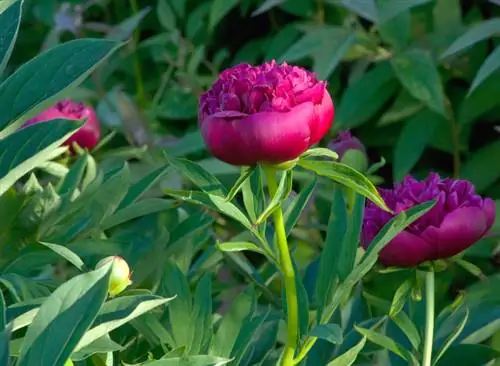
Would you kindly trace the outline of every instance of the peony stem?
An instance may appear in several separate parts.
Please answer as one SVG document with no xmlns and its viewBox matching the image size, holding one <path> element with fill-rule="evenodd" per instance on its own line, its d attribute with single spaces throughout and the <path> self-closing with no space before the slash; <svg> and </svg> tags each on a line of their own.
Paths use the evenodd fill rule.
<svg viewBox="0 0 500 366">
<path fill-rule="evenodd" d="M 285 229 L 283 214 L 281 206 L 273 213 L 274 224 L 276 235 L 280 267 L 282 274 L 283 274 L 287 308 L 287 340 L 281 362 L 281 366 L 292 366 L 296 348 L 298 341 L 298 305 L 296 285 L 295 274 L 289 250 Z M 277 188 L 276 170 L 270 167 L 264 167 L 270 196 L 272 197 L 276 194 Z"/>
<path fill-rule="evenodd" d="M 435 295 L 435 279 L 433 270 L 426 273 L 425 281 L 426 295 L 426 304 L 425 339 L 423 355 L 423 359 L 422 366 L 431 366 L 433 341 L 434 329 Z"/>
</svg>

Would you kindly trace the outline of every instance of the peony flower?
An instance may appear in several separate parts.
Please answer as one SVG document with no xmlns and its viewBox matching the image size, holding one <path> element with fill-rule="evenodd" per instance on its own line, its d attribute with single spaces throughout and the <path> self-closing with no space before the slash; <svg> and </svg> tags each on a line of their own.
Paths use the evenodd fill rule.
<svg viewBox="0 0 500 366">
<path fill-rule="evenodd" d="M 131 277 L 131 273 L 129 267 L 127 263 L 122 257 L 118 256 L 110 256 L 103 259 L 96 264 L 96 269 L 98 269 L 112 262 L 113 262 L 110 279 L 109 290 L 109 294 L 113 297 L 124 291 L 132 282 L 130 279 Z"/>
<path fill-rule="evenodd" d="M 259 163 L 277 164 L 293 160 L 322 138 L 332 125 L 334 114 L 334 106 L 324 81 L 318 81 L 314 74 L 302 68 L 272 61 L 258 66 L 241 64 L 223 71 L 209 90 L 200 97 L 199 122 L 202 135 L 208 148 L 215 157 L 230 164 L 237 165 L 255 165 Z"/>
<path fill-rule="evenodd" d="M 82 119 L 86 119 L 85 124 L 68 139 L 64 144 L 70 147 L 73 143 L 77 143 L 80 147 L 89 149 L 90 150 L 96 146 L 100 139 L 100 124 L 93 108 L 85 105 L 82 103 L 69 100 L 63 100 L 50 107 L 25 123 L 22 127 L 23 127 L 55 119 L 72 119 L 77 120 Z"/>
<path fill-rule="evenodd" d="M 437 203 L 424 215 L 400 233 L 382 250 L 379 257 L 381 262 L 387 266 L 414 266 L 427 261 L 447 258 L 458 254 L 463 251 L 483 237 L 491 227 L 495 218 L 495 202 L 489 198 L 482 198 L 476 194 L 475 189 L 471 183 L 465 180 L 443 179 L 436 173 L 431 173 L 425 180 L 419 181 L 411 177 L 406 177 L 402 183 L 395 185 L 393 189 L 380 189 L 381 196 L 389 207 L 397 214 L 414 206 L 434 199 Z M 390 213 L 383 211 L 372 203 L 368 202 L 365 211 L 361 241 L 364 247 L 368 246 L 381 229 L 392 217 Z"/>
<path fill-rule="evenodd" d="M 368 167 L 368 159 L 365 147 L 361 141 L 350 133 L 350 131 L 344 131 L 339 133 L 336 139 L 332 140 L 328 145 L 329 149 L 336 152 L 339 156 L 339 161 L 360 171 L 365 171 Z"/>
</svg>

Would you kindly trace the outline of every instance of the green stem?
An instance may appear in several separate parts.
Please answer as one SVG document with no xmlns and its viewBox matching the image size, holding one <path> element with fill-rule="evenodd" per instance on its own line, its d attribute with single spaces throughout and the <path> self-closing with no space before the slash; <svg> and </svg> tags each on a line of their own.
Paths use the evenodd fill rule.
<svg viewBox="0 0 500 366">
<path fill-rule="evenodd" d="M 140 107 L 144 107 L 146 102 L 145 92 L 140 61 L 139 56 L 137 52 L 137 46 L 140 41 L 140 31 L 138 27 L 134 32 L 134 49 L 133 66 L 136 84 L 137 100 Z M 130 0 L 130 4 L 132 11 L 133 15 L 138 14 L 139 10 L 138 3 L 137 5 L 137 0 Z"/>
<path fill-rule="evenodd" d="M 294 363 L 294 357 L 298 339 L 299 318 L 298 315 L 298 302 L 294 269 L 288 246 L 282 209 L 280 206 L 273 214 L 274 224 L 276 235 L 280 267 L 282 272 L 286 298 L 287 310 L 287 340 L 281 362 L 281 366 L 292 366 Z M 270 196 L 273 197 L 276 193 L 278 185 L 276 177 L 276 170 L 270 167 L 264 167 Z"/>
<path fill-rule="evenodd" d="M 426 273 L 425 281 L 426 301 L 425 343 L 424 344 L 423 359 L 422 366 L 431 366 L 432 358 L 432 351 L 434 330 L 435 304 L 435 281 L 434 272 L 430 271 Z"/>
</svg>

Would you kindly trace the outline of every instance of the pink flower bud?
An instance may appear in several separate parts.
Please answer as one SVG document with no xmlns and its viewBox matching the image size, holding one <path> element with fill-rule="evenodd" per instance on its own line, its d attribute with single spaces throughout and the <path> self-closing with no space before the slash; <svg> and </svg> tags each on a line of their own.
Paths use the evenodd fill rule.
<svg viewBox="0 0 500 366">
<path fill-rule="evenodd" d="M 110 256 L 103 259 L 96 264 L 96 269 L 100 268 L 112 262 L 113 262 L 111 275 L 110 277 L 109 294 L 113 297 L 124 291 L 132 282 L 130 279 L 131 277 L 131 273 L 129 267 L 127 263 L 122 257 L 118 256 Z"/>
<path fill-rule="evenodd" d="M 200 97 L 199 122 L 203 138 L 208 148 L 214 156 L 232 165 L 279 164 L 295 159 L 323 137 L 333 124 L 334 110 L 333 102 L 326 88 L 326 82 L 317 80 L 314 74 L 302 68 L 272 61 L 258 66 L 241 64 L 223 71 L 209 90 Z"/>
<path fill-rule="evenodd" d="M 55 119 L 64 119 L 75 120 L 86 119 L 85 124 L 68 139 L 64 144 L 71 147 L 73 143 L 77 143 L 81 147 L 90 150 L 96 146 L 100 139 L 100 124 L 93 108 L 82 103 L 69 100 L 63 100 L 50 107 L 25 123 L 21 128 L 31 125 Z"/>
</svg>

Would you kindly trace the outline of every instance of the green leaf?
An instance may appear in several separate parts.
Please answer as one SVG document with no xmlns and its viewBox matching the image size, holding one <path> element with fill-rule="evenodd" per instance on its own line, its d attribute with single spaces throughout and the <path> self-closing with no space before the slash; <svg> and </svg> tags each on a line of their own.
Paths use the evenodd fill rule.
<svg viewBox="0 0 500 366">
<path fill-rule="evenodd" d="M 499 33 L 500 31 L 500 18 L 494 18 L 492 19 L 488 19 L 476 24 L 471 27 L 461 36 L 457 39 L 450 45 L 448 49 L 444 51 L 440 57 L 443 59 L 449 57 L 466 50 L 475 44 L 479 42 L 487 39 Z"/>
<path fill-rule="evenodd" d="M 208 351 L 213 333 L 212 328 L 212 282 L 210 274 L 205 274 L 199 282 L 194 293 L 193 310 L 192 316 L 194 327 L 194 334 L 188 352 L 192 354 L 204 354 Z"/>
<path fill-rule="evenodd" d="M 337 1 L 332 1 L 334 4 L 339 5 L 372 22 L 376 22 L 378 19 L 378 13 L 375 0 L 335 0 Z"/>
<path fill-rule="evenodd" d="M 12 52 L 17 36 L 21 19 L 23 4 L 23 0 L 17 0 L 10 4 L 9 7 L 0 13 L 0 24 L 2 24 L 0 31 L 0 38 L 2 42 L 0 46 L 0 75 L 2 74 L 7 64 Z"/>
<path fill-rule="evenodd" d="M 162 27 L 163 27 L 168 31 L 173 31 L 177 29 L 176 22 L 176 15 L 173 10 L 171 6 L 169 5 L 169 1 L 165 0 L 158 0 L 157 7 L 156 6 L 157 12 L 157 16 L 160 23 Z"/>
<path fill-rule="evenodd" d="M 392 96 L 397 89 L 398 83 L 395 77 L 392 69 L 387 62 L 382 62 L 368 72 L 349 84 L 342 96 L 335 118 L 335 128 L 342 129 L 354 128 L 366 122 L 376 114 L 386 103 Z"/>
<path fill-rule="evenodd" d="M 411 36 L 411 13 L 407 10 L 388 20 L 380 24 L 380 34 L 383 41 L 394 47 L 395 51 L 405 50 L 408 46 Z M 379 0 L 379 2 L 382 1 L 391 3 L 391 0 Z M 407 2 L 395 1 L 398 3 L 405 3 Z"/>
<path fill-rule="evenodd" d="M 19 131 L 1 140 L 0 141 L 0 195 L 2 195 L 22 177 L 35 168 L 61 154 L 64 150 L 56 148 L 75 132 L 75 130 L 81 126 L 79 122 L 62 120 L 58 119 L 30 126 Z M 13 150 L 12 146 L 18 146 Z"/>
<path fill-rule="evenodd" d="M 241 189 L 243 185 L 249 178 L 253 173 L 255 169 L 255 167 L 243 167 L 241 170 L 240 176 L 239 177 L 229 192 L 226 198 L 227 201 L 232 201 L 233 199 L 236 195 Z"/>
<path fill-rule="evenodd" d="M 361 352 L 365 345 L 366 341 L 366 337 L 363 337 L 359 343 L 358 343 L 353 347 L 341 355 L 337 357 L 326 366 L 350 366 L 354 364 L 360 352 Z"/>
<path fill-rule="evenodd" d="M 303 153 L 300 157 L 303 158 L 307 158 L 324 157 L 329 158 L 333 160 L 338 160 L 339 156 L 336 152 L 332 150 L 327 148 L 318 147 L 316 148 L 312 148 Z"/>
<path fill-rule="evenodd" d="M 18 366 L 27 366 L 35 364 L 61 365 L 68 359 L 78 342 L 93 322 L 106 298 L 108 290 L 110 271 L 111 267 L 108 265 L 98 270 L 77 276 L 60 286 L 42 305 L 36 317 L 29 328 L 23 342 L 18 361 Z"/>
<path fill-rule="evenodd" d="M 416 364 L 415 356 L 412 354 L 402 346 L 387 336 L 379 333 L 373 330 L 369 329 L 362 328 L 355 325 L 354 327 L 361 335 L 365 337 L 370 341 L 378 345 L 383 348 L 388 350 L 402 358 L 412 364 Z"/>
<path fill-rule="evenodd" d="M 146 175 L 137 182 L 132 185 L 123 199 L 118 208 L 118 210 L 122 209 L 130 205 L 136 201 L 165 175 L 169 169 L 169 165 L 164 165 Z"/>
<path fill-rule="evenodd" d="M 412 321 L 407 314 L 401 311 L 390 319 L 398 326 L 408 339 L 415 350 L 419 349 L 421 342 L 420 332 L 418 330 L 415 325 Z"/>
<path fill-rule="evenodd" d="M 408 11 L 414 7 L 420 6 L 428 3 L 433 0 L 407 0 L 403 1 L 399 0 L 378 0 L 377 3 L 378 3 L 379 23 L 382 24 L 394 18 L 403 13 Z"/>
<path fill-rule="evenodd" d="M 4 129 L 8 125 L 20 119 L 25 120 L 35 115 L 58 99 L 69 88 L 81 82 L 105 59 L 111 55 L 121 44 L 113 41 L 98 39 L 79 39 L 64 43 L 45 52 L 26 63 L 0 85 L 0 103 L 5 106 L 0 118 L 0 129 Z M 10 128 L 16 130 L 18 122 Z M 44 88 L 38 88 L 41 84 Z M 6 131 L 2 131 L 3 137 Z"/>
<path fill-rule="evenodd" d="M 387 112 L 384 113 L 380 119 L 377 125 L 382 126 L 388 125 L 405 119 L 411 117 L 424 108 L 424 103 L 412 97 L 404 88 L 394 102 L 394 103 Z"/>
<path fill-rule="evenodd" d="M 121 351 L 125 348 L 112 340 L 109 335 L 105 335 L 78 351 L 72 353 L 71 358 L 72 361 L 82 361 L 90 357 L 95 354 L 99 354 L 108 353 L 108 355 L 113 352 Z M 106 366 L 112 366 L 112 362 L 111 364 L 106 364 Z"/>
<path fill-rule="evenodd" d="M 397 55 L 392 58 L 391 62 L 394 72 L 402 84 L 412 96 L 426 103 L 430 109 L 445 116 L 444 101 L 444 93 L 442 83 L 435 63 L 431 55 L 428 51 L 417 49 L 413 49 Z"/>
<path fill-rule="evenodd" d="M 258 253 L 263 254 L 264 252 L 260 247 L 253 243 L 249 242 L 226 242 L 222 243 L 217 243 L 217 248 L 223 252 L 231 252 L 248 251 L 252 251 Z"/>
<path fill-rule="evenodd" d="M 259 225 L 265 222 L 270 215 L 272 215 L 275 210 L 280 207 L 281 202 L 288 197 L 291 191 L 293 182 L 293 175 L 292 170 L 288 170 L 282 174 L 276 193 L 272 198 L 268 205 L 257 219 L 256 224 Z"/>
<path fill-rule="evenodd" d="M 78 158 L 69 171 L 59 183 L 57 191 L 61 196 L 66 194 L 70 194 L 74 192 L 78 187 L 83 177 L 85 170 L 87 166 L 88 159 L 88 155 L 84 154 Z"/>
<path fill-rule="evenodd" d="M 316 183 L 316 179 L 313 179 L 308 185 L 300 190 L 299 194 L 295 196 L 291 203 L 289 205 L 284 214 L 285 226 L 285 230 L 288 236 L 289 235 L 299 219 L 301 215 L 308 203 L 313 193 Z"/>
<path fill-rule="evenodd" d="M 463 100 L 460 106 L 457 119 L 460 124 L 463 125 L 473 122 L 480 117 L 500 104 L 500 99 L 496 97 L 495 93 L 500 82 L 500 70 L 484 81 L 470 94 Z"/>
<path fill-rule="evenodd" d="M 195 204 L 199 204 L 216 211 L 224 214 L 232 218 L 240 223 L 249 230 L 254 231 L 254 229 L 251 223 L 245 215 L 240 211 L 238 207 L 231 203 L 226 201 L 224 197 L 202 192 L 192 191 L 177 191 L 165 190 L 166 194 L 175 198 Z"/>
<path fill-rule="evenodd" d="M 260 167 L 257 167 L 247 181 L 245 181 L 242 187 L 243 200 L 245 208 L 252 222 L 256 222 L 257 218 L 260 214 L 264 208 L 265 203 L 264 200 L 264 196 L 262 180 L 262 171 Z"/>
<path fill-rule="evenodd" d="M 217 355 L 224 357 L 230 357 L 234 346 L 241 329 L 246 318 L 252 316 L 256 305 L 255 291 L 252 286 L 239 295 L 232 303 L 230 308 L 221 319 L 214 337 L 211 349 L 210 354 Z"/>
<path fill-rule="evenodd" d="M 339 344 L 343 342 L 342 330 L 339 325 L 335 324 L 320 324 L 311 329 L 308 336 L 323 339 L 333 344 Z"/>
<path fill-rule="evenodd" d="M 253 18 L 254 17 L 264 13 L 268 11 L 286 1 L 287 0 L 266 0 L 251 14 Z"/>
<path fill-rule="evenodd" d="M 60 245 L 42 242 L 40 242 L 40 244 L 48 248 L 72 264 L 78 269 L 81 271 L 85 271 L 85 265 L 80 257 L 75 253 L 66 247 Z"/>
<path fill-rule="evenodd" d="M 407 120 L 399 136 L 394 152 L 393 174 L 395 182 L 399 182 L 408 174 L 418 161 L 422 155 L 425 149 L 432 140 L 436 129 L 439 123 L 446 123 L 446 121 L 442 116 L 427 109 L 425 109 Z"/>
<path fill-rule="evenodd" d="M 227 196 L 227 190 L 217 178 L 199 165 L 187 159 L 168 157 L 169 163 L 180 173 L 203 191 L 215 195 L 223 197 Z"/>
<path fill-rule="evenodd" d="M 435 366 L 447 366 L 452 365 L 469 366 L 486 365 L 491 361 L 500 358 L 500 351 L 485 345 L 477 344 L 459 344 L 449 348 L 448 350 Z"/>
<path fill-rule="evenodd" d="M 3 294 L 0 290 L 0 330 L 4 330 L 4 327 L 5 329 L 7 323 L 6 319 L 6 306 L 5 301 L 3 295 Z"/>
<path fill-rule="evenodd" d="M 220 366 L 228 364 L 232 360 L 230 359 L 215 356 L 203 355 L 197 355 L 195 356 L 186 356 L 179 358 L 162 359 L 160 360 L 148 362 L 142 365 L 155 366 Z"/>
<path fill-rule="evenodd" d="M 304 160 L 300 159 L 298 165 L 307 170 L 313 171 L 317 174 L 331 179 L 336 182 L 341 184 L 366 197 L 383 209 L 387 211 L 390 211 L 374 186 L 365 176 L 346 165 L 334 162 Z"/>
<path fill-rule="evenodd" d="M 157 307 L 165 304 L 173 300 L 173 297 L 167 298 L 161 298 L 157 296 L 149 295 L 139 295 L 135 296 L 124 296 L 113 299 L 105 303 L 100 310 L 90 329 L 82 336 L 74 350 L 79 351 L 109 333 L 113 330 L 148 312 Z"/>
<path fill-rule="evenodd" d="M 412 289 L 413 283 L 412 279 L 408 279 L 401 284 L 397 289 L 394 295 L 390 308 L 389 312 L 389 316 L 392 318 L 396 316 L 402 310 L 408 299 Z"/>
<path fill-rule="evenodd" d="M 500 140 L 484 146 L 472 154 L 466 162 L 464 163 L 461 174 L 461 178 L 471 181 L 475 186 L 478 191 L 483 191 L 496 182 L 500 176 L 500 169 L 492 169 L 492 157 L 500 156 Z"/>
<path fill-rule="evenodd" d="M 437 364 L 441 358 L 442 358 L 446 351 L 460 335 L 464 329 L 468 319 L 469 315 L 469 310 L 466 306 L 464 316 L 462 320 L 449 336 L 446 340 L 436 356 L 433 365 Z"/>
<path fill-rule="evenodd" d="M 231 11 L 239 2 L 239 0 L 214 0 L 210 8 L 209 19 L 209 30 L 213 30 L 218 23 L 223 19 L 225 15 Z"/>
<path fill-rule="evenodd" d="M 147 6 L 142 9 L 136 13 L 127 18 L 118 24 L 113 26 L 106 34 L 106 39 L 117 41 L 125 41 L 131 38 L 133 34 L 134 30 L 138 28 L 142 20 L 147 16 L 151 9 L 151 7 Z"/>
<path fill-rule="evenodd" d="M 490 53 L 490 54 L 485 60 L 478 71 L 475 77 L 469 90 L 469 95 L 484 81 L 495 72 L 500 69 L 500 46 L 497 46 L 494 51 Z"/>
<path fill-rule="evenodd" d="M 102 230 L 106 230 L 132 220 L 154 213 L 169 210 L 177 207 L 174 201 L 158 198 L 148 198 L 132 204 L 122 209 L 117 211 L 102 222 L 101 227 Z"/>
</svg>

